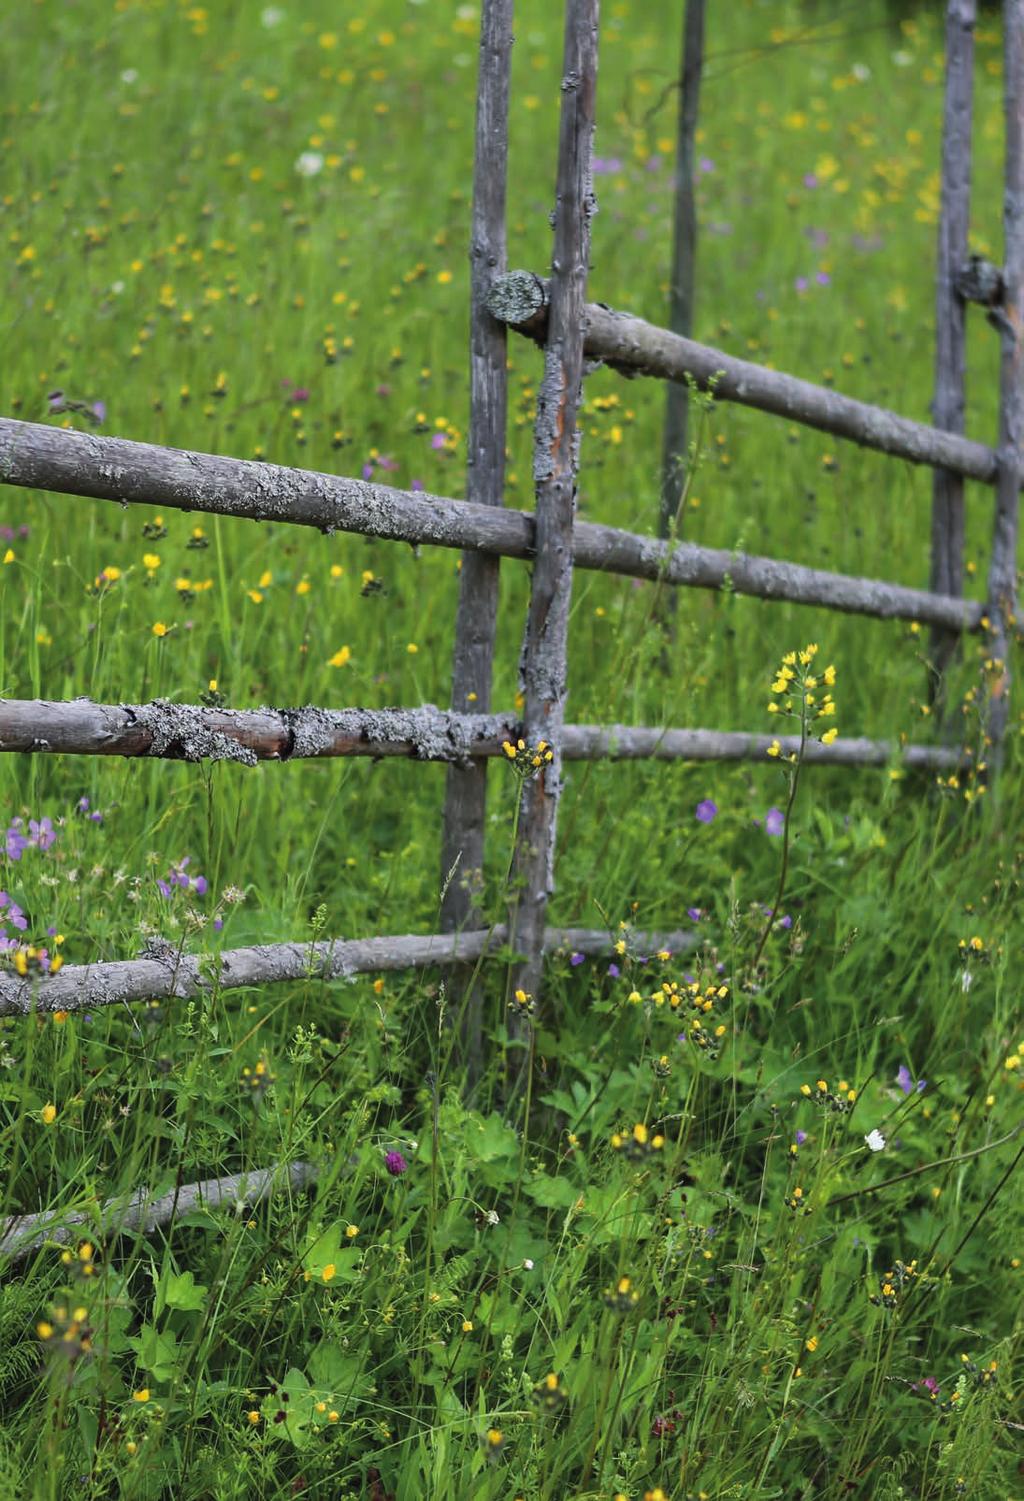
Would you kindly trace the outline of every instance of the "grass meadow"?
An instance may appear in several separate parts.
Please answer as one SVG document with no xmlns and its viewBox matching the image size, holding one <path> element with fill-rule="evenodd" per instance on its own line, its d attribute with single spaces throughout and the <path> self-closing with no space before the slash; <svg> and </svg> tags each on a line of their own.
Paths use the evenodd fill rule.
<svg viewBox="0 0 1024 1501">
<path fill-rule="evenodd" d="M 988 792 L 900 769 L 801 769 L 780 764 L 592 764 L 567 768 L 553 922 L 608 928 L 608 957 L 553 956 L 527 1038 L 533 1067 L 530 1100 L 505 1097 L 505 1063 L 525 1041 L 509 1026 L 503 965 L 482 973 L 486 1072 L 469 1091 L 439 973 L 358 978 L 0 1022 L 0 1214 L 24 1213 L 300 1159 L 316 1164 L 318 1185 L 244 1210 L 191 1213 L 169 1231 L 39 1250 L 0 1279 L 0 1498 L 279 1501 L 289 1497 L 462 1501 L 1021 1500 L 1023 1227 L 1021 1209 L 1021 709 L 1014 707 L 1005 772 Z M 0 413 L 61 426 L 99 416 L 104 433 L 465 494 L 468 240 L 478 6 L 443 0 L 20 1 L 3 19 Z M 941 5 L 713 3 L 701 110 L 698 338 L 928 420 L 942 87 Z M 454 553 L 4 488 L 0 690 L 5 697 L 370 707 L 447 702 L 459 561 Z M 285 939 L 436 931 L 443 767 L 358 760 L 262 766 L 0 757 L 5 962 L 29 941 L 71 964 L 137 954 L 153 935 L 198 952 Z M 926 630 L 720 594 L 680 591 L 671 642 L 657 628 L 657 586 L 580 573 L 570 623 L 569 720 L 765 730 L 783 656 L 817 643 L 843 733 L 930 740 Z M 931 474 L 722 404 L 703 418 L 681 526 L 685 538 L 923 586 L 927 583 Z M 599 84 L 592 297 L 663 322 L 667 305 L 679 4 L 606 0 Z M 600 370 L 586 381 L 579 511 L 586 517 L 649 532 L 656 526 L 664 389 Z M 514 61 L 509 263 L 548 266 L 561 55 L 560 6 L 520 0 Z M 974 249 L 1001 256 L 1002 77 L 1000 23 L 986 12 L 977 32 Z M 509 504 L 528 508 L 537 350 L 510 343 Z M 490 773 L 487 917 L 502 921 L 518 784 L 509 765 Z M 998 337 L 978 314 L 969 334 L 969 432 L 995 438 Z M 512 706 L 529 571 L 504 566 L 494 706 Z M 984 648 L 970 641 L 951 678 L 947 733 L 984 739 Z M 984 599 L 992 492 L 968 486 L 968 590 Z M 631 933 L 692 930 L 690 952 L 651 957 Z"/>
</svg>

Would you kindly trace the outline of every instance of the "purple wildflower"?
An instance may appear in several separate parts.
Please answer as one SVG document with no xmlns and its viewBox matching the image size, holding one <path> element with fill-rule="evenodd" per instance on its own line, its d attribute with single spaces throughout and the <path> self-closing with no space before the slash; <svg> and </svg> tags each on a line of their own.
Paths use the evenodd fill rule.
<svg viewBox="0 0 1024 1501">
<path fill-rule="evenodd" d="M 374 468 L 372 461 L 367 461 L 362 467 L 361 473 L 364 480 L 369 480 L 373 478 Z"/>
<path fill-rule="evenodd" d="M 415 492 L 422 492 L 425 487 L 422 481 L 418 479 L 412 479 L 410 483 L 410 489 Z"/>
<path fill-rule="evenodd" d="M 801 276 L 796 278 L 794 282 L 794 288 L 799 293 L 805 292 L 808 288 L 808 281 L 806 277 Z"/>
<path fill-rule="evenodd" d="M 819 185 L 819 180 L 815 173 L 809 173 L 804 175 L 803 182 L 804 186 L 809 189 L 816 189 Z"/>
<path fill-rule="evenodd" d="M 218 916 L 213 921 L 213 927 L 215 931 L 219 932 L 223 929 L 224 923 L 223 918 Z"/>
<path fill-rule="evenodd" d="M 405 1174 L 408 1169 L 407 1161 L 399 1151 L 389 1151 L 385 1157 L 385 1166 L 388 1173 L 394 1177 L 399 1177 Z"/>
<path fill-rule="evenodd" d="M 31 819 L 29 823 L 29 834 L 28 843 L 44 851 L 50 848 L 55 841 L 57 836 L 50 818 L 46 817 L 40 820 Z"/>
<path fill-rule="evenodd" d="M 611 175 L 621 172 L 623 168 L 622 160 L 617 157 L 604 158 L 595 156 L 592 161 L 592 170 L 594 175 Z"/>
<path fill-rule="evenodd" d="M 570 964 L 575 967 L 584 962 L 585 957 L 584 953 L 574 952 L 570 955 Z"/>
<path fill-rule="evenodd" d="M 435 451 L 440 451 L 445 448 L 447 441 L 446 435 L 442 432 L 437 432 L 432 435 L 430 446 Z"/>
<path fill-rule="evenodd" d="M 690 907 L 686 909 L 687 915 L 692 921 L 696 922 L 700 921 L 703 915 L 702 909 L 695 907 Z"/>
<path fill-rule="evenodd" d="M 695 812 L 695 816 L 698 821 L 707 824 L 711 823 L 717 815 L 718 811 L 717 805 L 710 799 L 704 799 L 697 806 Z"/>
<path fill-rule="evenodd" d="M 912 1074 L 905 1064 L 901 1064 L 896 1075 L 896 1081 L 905 1096 L 915 1092 L 920 1092 L 925 1089 L 927 1080 L 922 1079 L 914 1082 Z"/>
<path fill-rule="evenodd" d="M 294 403 L 301 403 L 309 400 L 310 393 L 308 389 L 303 387 L 296 387 L 290 394 L 289 400 Z"/>
<path fill-rule="evenodd" d="M 772 807 L 768 811 L 765 817 L 764 826 L 766 834 L 773 837 L 781 835 L 784 831 L 785 823 L 784 815 L 778 808 Z"/>
<path fill-rule="evenodd" d="M 816 283 L 821 286 L 827 286 L 831 284 L 831 276 L 827 273 L 823 271 L 816 272 L 815 279 Z"/>
<path fill-rule="evenodd" d="M 92 404 L 92 412 L 97 424 L 101 424 L 105 421 L 107 413 L 106 403 L 102 400 L 98 400 Z"/>
<path fill-rule="evenodd" d="M 801 1129 L 798 1129 L 795 1134 L 796 1145 L 799 1146 L 803 1145 L 807 1139 L 807 1133 Z"/>
<path fill-rule="evenodd" d="M 789 915 L 784 915 L 779 919 L 778 926 L 781 928 L 787 930 L 791 928 L 793 924 L 793 918 Z"/>
<path fill-rule="evenodd" d="M 715 171 L 715 164 L 713 160 L 707 157 L 701 157 L 698 166 L 700 174 L 709 174 Z"/>
<path fill-rule="evenodd" d="M 614 963 L 610 963 L 607 972 L 610 977 L 616 979 L 620 977 L 621 972 L 619 966 Z"/>
</svg>

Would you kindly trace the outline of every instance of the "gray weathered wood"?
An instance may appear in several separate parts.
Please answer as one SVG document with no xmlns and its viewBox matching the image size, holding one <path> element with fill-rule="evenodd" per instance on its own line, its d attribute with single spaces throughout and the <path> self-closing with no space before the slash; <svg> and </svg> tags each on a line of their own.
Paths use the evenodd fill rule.
<svg viewBox="0 0 1024 1501">
<path fill-rule="evenodd" d="M 142 705 L 112 705 L 78 699 L 70 701 L 0 700 L 0 753 L 86 754 L 187 760 L 230 760 L 244 764 L 309 757 L 406 757 L 452 765 L 504 755 L 503 743 L 522 734 L 523 725 L 516 714 L 459 715 L 434 708 L 368 710 L 216 710 L 157 701 Z M 613 725 L 563 725 L 562 738 L 563 760 L 634 759 L 734 760 L 763 758 L 773 737 L 734 732 Z M 964 762 L 964 753 L 947 748 L 923 746 L 898 747 L 883 741 L 838 738 L 830 747 L 809 741 L 804 759 L 827 764 L 880 765 L 896 759 L 913 766 L 953 767 Z M 798 748 L 798 739 L 780 737 L 785 753 Z"/>
<path fill-rule="evenodd" d="M 1024 440 L 1024 393 L 1022 359 L 1024 321 L 1024 0 L 1004 0 L 1004 80 L 1005 114 L 1003 327 L 1000 375 L 999 464 L 988 588 L 990 683 L 987 730 L 992 743 L 992 762 L 1000 764 L 1009 715 L 1010 675 L 1009 648 L 1016 621 L 1019 494 L 1022 474 L 1021 445 Z"/>
<path fill-rule="evenodd" d="M 308 980 L 348 980 L 361 973 L 445 966 L 479 960 L 501 948 L 509 938 L 506 926 L 500 925 L 488 929 L 452 934 L 382 936 L 359 940 L 326 940 L 313 943 L 278 943 L 227 950 L 215 955 L 188 954 L 166 940 L 151 940 L 149 954 L 137 959 L 64 966 L 57 975 L 24 980 L 6 971 L 0 973 L 0 1016 L 86 1011 L 96 1007 L 152 999 L 186 999 L 215 990 L 222 992 L 251 986 Z M 542 940 L 545 953 L 572 950 L 592 955 L 611 954 L 614 941 L 604 929 L 546 928 Z M 676 950 L 690 946 L 693 936 L 684 932 L 635 934 L 634 941 L 644 953 L 663 948 Z"/>
<path fill-rule="evenodd" d="M 703 61 L 706 0 L 685 0 L 674 188 L 674 223 L 669 318 L 670 330 L 685 337 L 692 336 L 697 245 L 696 181 L 696 140 Z M 687 471 L 688 445 L 688 390 L 684 384 L 670 382 L 667 387 L 659 535 L 666 538 L 676 526 Z"/>
<path fill-rule="evenodd" d="M 957 278 L 967 261 L 970 210 L 974 37 L 977 0 L 948 0 L 946 22 L 946 72 L 941 174 L 942 178 L 936 281 L 935 390 L 931 413 L 936 427 L 963 435 L 965 418 L 966 309 Z M 934 592 L 952 596 L 963 593 L 964 483 L 962 475 L 941 467 L 933 472 L 930 587 Z M 934 627 L 931 634 L 931 662 L 937 676 L 930 685 L 933 698 L 941 697 L 941 678 L 956 649 L 958 635 Z"/>
<path fill-rule="evenodd" d="M 328 533 L 344 532 L 527 559 L 535 554 L 534 516 L 528 513 L 371 484 L 364 481 L 65 430 L 0 418 L 0 482 L 117 502 L 152 503 L 178 509 L 311 526 Z M 784 562 L 685 544 L 673 548 L 662 541 L 602 525 L 578 522 L 573 531 L 573 566 L 691 587 L 712 588 L 884 617 L 906 618 L 954 629 L 976 629 L 982 610 L 977 604 L 876 581 L 860 580 Z"/>
<path fill-rule="evenodd" d="M 502 506 L 504 499 L 507 393 L 507 336 L 505 327 L 487 310 L 486 299 L 493 278 L 506 272 L 506 196 L 510 70 L 513 41 L 514 0 L 482 0 L 475 139 L 471 238 L 470 369 L 467 500 L 480 505 Z M 441 839 L 441 930 L 453 931 L 482 922 L 479 904 L 483 877 L 487 761 L 479 759 L 451 764 L 447 775 Z M 493 658 L 497 628 L 499 559 L 494 555 L 468 550 L 462 555 L 453 650 L 451 705 L 453 712 L 486 715 L 490 708 Z M 463 1053 L 472 1081 L 480 1070 L 481 1024 L 478 1001 L 464 992 L 472 975 L 452 974 L 452 1009 L 462 1012 Z"/>
<path fill-rule="evenodd" d="M 225 1207 L 241 1210 L 284 1190 L 295 1194 L 317 1180 L 317 1169 L 308 1162 L 293 1162 L 247 1172 L 235 1172 L 223 1178 L 206 1178 L 200 1183 L 185 1183 L 169 1192 L 152 1195 L 148 1189 L 81 1208 L 81 1200 L 63 1210 L 45 1210 L 40 1214 L 20 1214 L 0 1223 L 0 1260 L 20 1261 L 47 1246 L 70 1246 L 88 1235 L 98 1235 L 106 1241 L 134 1230 L 146 1235 L 196 1210 L 218 1210 Z"/>
<path fill-rule="evenodd" d="M 561 741 L 567 674 L 567 641 L 573 562 L 573 527 L 579 448 L 577 417 L 582 392 L 586 286 L 589 266 L 590 222 L 594 209 L 591 168 L 595 120 L 599 0 L 565 0 L 565 35 L 550 306 L 542 381 L 538 393 L 533 454 L 535 494 L 535 558 L 521 669 L 524 698 L 524 735 L 531 745 L 543 739 L 553 747 L 554 759 L 525 785 L 514 862 L 510 923 L 513 946 L 527 957 L 517 972 L 517 985 L 532 995 L 539 992 L 542 971 L 544 923 L 549 895 L 553 889 L 557 810 L 561 787 Z"/>
<path fill-rule="evenodd" d="M 997 461 L 996 451 L 972 440 L 934 428 L 795 377 L 750 363 L 600 304 L 589 303 L 586 310 L 588 324 L 585 351 L 588 357 L 601 359 L 624 374 L 680 381 L 690 375 L 701 390 L 713 388 L 716 399 L 734 401 L 915 463 L 942 467 L 989 484 L 995 484 Z M 548 283 L 531 272 L 510 272 L 491 293 L 491 311 L 531 338 L 544 340 Z"/>
<path fill-rule="evenodd" d="M 87 1237 L 98 1236 L 107 1241 L 129 1231 L 149 1233 L 197 1210 L 213 1211 L 226 1206 L 238 1211 L 281 1191 L 298 1192 L 316 1181 L 317 1169 L 307 1162 L 296 1162 L 182 1185 L 157 1196 L 145 1187 L 128 1196 L 115 1197 L 83 1209 L 81 1198 L 65 1208 L 11 1217 L 0 1223 L 0 1260 L 11 1264 L 46 1246 L 73 1244 Z"/>
</svg>

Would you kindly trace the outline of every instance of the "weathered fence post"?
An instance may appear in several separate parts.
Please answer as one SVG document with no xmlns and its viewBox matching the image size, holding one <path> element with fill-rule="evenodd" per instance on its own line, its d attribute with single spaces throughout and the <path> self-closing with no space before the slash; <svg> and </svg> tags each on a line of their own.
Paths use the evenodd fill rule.
<svg viewBox="0 0 1024 1501">
<path fill-rule="evenodd" d="M 543 739 L 553 748 L 553 758 L 524 787 L 513 873 L 510 928 L 512 946 L 526 957 L 517 974 L 517 985 L 530 994 L 539 992 L 542 969 L 544 922 L 553 879 L 557 806 L 561 788 L 561 733 L 565 707 L 567 638 L 573 562 L 573 527 L 579 446 L 577 419 L 583 377 L 586 293 L 593 200 L 592 163 L 598 48 L 599 0 L 567 0 L 550 310 L 543 379 L 539 390 L 534 441 L 535 535 L 536 554 L 522 661 L 525 739 L 531 746 Z"/>
<path fill-rule="evenodd" d="M 475 139 L 471 242 L 470 383 L 467 500 L 496 507 L 503 504 L 507 410 L 506 329 L 487 311 L 486 300 L 492 279 L 506 271 L 506 203 L 509 91 L 514 0 L 483 0 Z M 483 759 L 448 767 L 442 837 L 442 931 L 480 926 L 479 902 L 483 872 L 487 761 Z M 456 713 L 489 713 L 499 585 L 499 557 L 468 551 L 462 555 L 453 657 L 451 707 Z M 451 975 L 452 1000 L 463 1010 L 462 1030 L 466 1062 L 472 1079 L 478 1070 L 480 1047 L 480 1005 L 467 989 L 472 971 L 462 970 Z"/>
<path fill-rule="evenodd" d="M 993 766 L 1000 765 L 1009 714 L 1010 671 L 1009 646 L 1016 622 L 1016 575 L 1020 485 L 1022 473 L 1020 445 L 1024 439 L 1024 388 L 1022 382 L 1022 321 L 1024 314 L 1024 0 L 1004 0 L 1004 90 L 1005 104 L 1004 251 L 1000 388 L 999 453 L 993 537 L 988 586 L 990 687 L 987 726 Z"/>
<path fill-rule="evenodd" d="M 935 384 L 932 414 L 935 425 L 960 434 L 964 433 L 966 304 L 955 281 L 966 262 L 970 211 L 973 74 L 976 0 L 948 0 L 946 23 L 946 73 L 943 129 L 941 205 L 937 252 Z M 963 587 L 964 483 L 961 475 L 937 468 L 933 475 L 930 589 L 940 594 L 960 595 Z M 958 635 L 933 628 L 931 635 L 931 662 L 935 673 L 928 686 L 932 700 L 942 700 L 943 674 L 957 648 Z"/>
<path fill-rule="evenodd" d="M 673 332 L 689 338 L 692 334 L 697 237 L 695 149 L 704 46 L 705 0 L 686 0 L 683 34 L 675 172 L 674 223 L 669 326 Z M 689 389 L 686 385 L 671 383 L 667 386 L 659 536 L 668 537 L 679 512 L 687 468 L 688 418 Z"/>
</svg>

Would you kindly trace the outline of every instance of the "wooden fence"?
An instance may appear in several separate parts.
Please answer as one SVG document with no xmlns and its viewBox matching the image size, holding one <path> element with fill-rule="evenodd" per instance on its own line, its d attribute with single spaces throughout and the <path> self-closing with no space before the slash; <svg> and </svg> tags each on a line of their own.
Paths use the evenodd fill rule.
<svg viewBox="0 0 1024 1501">
<path fill-rule="evenodd" d="M 67 967 L 42 981 L 0 976 L 0 1014 L 67 1009 L 370 970 L 478 964 L 500 948 L 517 954 L 515 986 L 539 995 L 544 955 L 556 948 L 599 953 L 610 941 L 605 932 L 548 928 L 562 762 L 574 759 L 762 759 L 773 737 L 702 730 L 565 724 L 566 641 L 573 570 L 579 568 L 929 624 L 942 662 L 964 632 L 987 631 L 996 684 L 987 711 L 993 761 L 997 761 L 1009 713 L 1008 639 L 1014 621 L 1022 398 L 1021 298 L 1024 281 L 1024 0 L 1004 2 L 1006 126 L 1004 264 L 1001 270 L 967 261 L 974 0 L 949 0 L 934 427 L 742 360 L 586 299 L 598 50 L 598 0 L 567 0 L 552 276 L 506 271 L 505 206 L 513 0 L 483 0 L 471 246 L 469 479 L 466 502 L 344 478 L 0 418 L 0 482 L 51 492 L 293 524 L 463 550 L 450 710 L 211 709 L 159 702 L 134 706 L 70 702 L 0 701 L 0 751 L 256 761 L 328 756 L 402 756 L 449 763 L 440 868 L 464 876 L 483 867 L 485 769 L 507 738 L 548 742 L 553 758 L 523 788 L 508 926 L 488 929 L 474 903 L 472 881 L 447 879 L 440 934 L 260 946 L 202 958 L 156 942 L 137 960 Z M 584 359 L 597 359 L 624 373 L 713 387 L 716 399 L 741 403 L 935 469 L 930 591 L 646 536 L 574 519 Z M 534 441 L 535 511 L 505 509 L 506 327 L 535 339 L 545 351 Z M 491 674 L 496 632 L 498 567 L 501 557 L 532 561 L 532 584 L 522 663 L 523 716 L 491 711 Z M 971 297 L 984 302 L 1002 338 L 999 434 L 994 448 L 964 436 L 964 311 Z M 997 499 L 986 605 L 962 598 L 963 479 L 992 485 Z M 968 754 L 947 746 L 841 739 L 807 748 L 807 759 L 844 765 L 958 766 Z M 0 1254 L 25 1255 L 56 1222 L 30 1217 L 0 1238 Z M 161 1222 L 135 1201 L 95 1211 L 108 1230 Z M 686 80 L 698 79 L 703 0 L 688 0 Z M 184 1202 L 216 1202 L 239 1186 L 228 1179 L 178 1190 L 163 1219 Z M 676 327 L 689 327 L 693 246 L 673 313 Z M 686 947 L 685 934 L 643 935 L 649 946 Z M 281 1181 L 309 1181 L 309 1165 L 293 1164 Z M 250 1196 L 268 1193 L 274 1176 L 256 1174 Z M 692 138 L 694 102 L 691 97 L 681 139 Z M 479 1047 L 478 1020 L 466 1038 L 471 1059 Z"/>
</svg>

